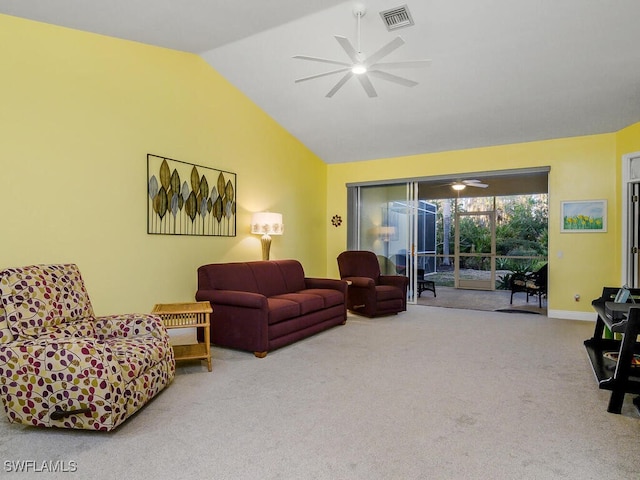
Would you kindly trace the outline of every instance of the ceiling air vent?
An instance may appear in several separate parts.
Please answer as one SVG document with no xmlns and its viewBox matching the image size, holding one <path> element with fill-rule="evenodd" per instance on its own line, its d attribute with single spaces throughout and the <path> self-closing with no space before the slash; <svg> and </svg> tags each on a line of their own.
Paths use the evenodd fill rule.
<svg viewBox="0 0 640 480">
<path fill-rule="evenodd" d="M 403 6 L 380 12 L 382 18 L 389 31 L 409 26 L 414 25 L 414 22 L 408 9 L 407 5 L 403 5 Z"/>
</svg>

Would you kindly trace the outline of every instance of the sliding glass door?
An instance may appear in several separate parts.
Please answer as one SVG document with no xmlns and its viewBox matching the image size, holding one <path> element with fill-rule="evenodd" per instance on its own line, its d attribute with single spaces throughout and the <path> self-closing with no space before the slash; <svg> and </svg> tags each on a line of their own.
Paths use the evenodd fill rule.
<svg viewBox="0 0 640 480">
<path fill-rule="evenodd" d="M 351 227 L 349 231 L 348 248 L 354 250 L 366 250 L 374 252 L 378 257 L 382 274 L 405 275 L 410 279 L 408 302 L 415 303 L 415 296 L 417 281 L 416 249 L 418 232 L 417 223 L 417 189 L 415 183 L 399 183 L 396 184 L 350 187 L 349 223 Z"/>
</svg>

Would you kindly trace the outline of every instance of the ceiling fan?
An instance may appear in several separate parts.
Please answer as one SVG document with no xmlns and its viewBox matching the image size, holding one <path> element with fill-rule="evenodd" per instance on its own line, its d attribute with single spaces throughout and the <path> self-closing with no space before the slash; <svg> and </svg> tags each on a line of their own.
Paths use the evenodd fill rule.
<svg viewBox="0 0 640 480">
<path fill-rule="evenodd" d="M 401 37 L 397 37 L 374 53 L 368 56 L 363 55 L 360 48 L 360 21 L 366 12 L 364 5 L 358 3 L 354 8 L 353 12 L 357 19 L 357 50 L 347 38 L 339 35 L 334 36 L 349 58 L 350 62 L 336 61 L 318 57 L 302 55 L 296 55 L 292 58 L 337 65 L 342 67 L 334 70 L 297 79 L 295 83 L 302 82 L 334 74 L 345 73 L 344 75 L 327 94 L 326 97 L 330 98 L 349 80 L 355 75 L 369 97 L 377 97 L 377 93 L 369 77 L 374 77 L 405 86 L 412 87 L 419 83 L 387 72 L 384 69 L 403 68 L 414 68 L 426 66 L 432 60 L 423 60 L 379 63 L 379 61 L 394 51 L 405 43 Z"/>
<path fill-rule="evenodd" d="M 477 179 L 472 179 L 470 180 L 462 180 L 454 182 L 450 184 L 453 189 L 459 191 L 464 189 L 468 186 L 470 187 L 487 188 L 489 184 L 483 183 Z"/>
</svg>

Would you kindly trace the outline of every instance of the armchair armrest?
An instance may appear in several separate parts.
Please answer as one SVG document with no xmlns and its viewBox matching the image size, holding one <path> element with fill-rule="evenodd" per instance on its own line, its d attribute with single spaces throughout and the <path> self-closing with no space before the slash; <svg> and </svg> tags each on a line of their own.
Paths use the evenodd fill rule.
<svg viewBox="0 0 640 480">
<path fill-rule="evenodd" d="M 351 282 L 351 286 L 362 288 L 372 288 L 375 284 L 373 279 L 368 277 L 344 277 L 342 280 L 349 282 Z"/>
<path fill-rule="evenodd" d="M 404 288 L 408 283 L 408 277 L 403 276 L 399 275 L 381 275 L 379 278 L 379 284 L 383 285 L 387 285 L 396 286 L 400 288 Z"/>
<path fill-rule="evenodd" d="M 83 337 L 47 338 L 43 338 L 13 341 L 0 345 L 0 377 L 6 380 L 8 385 L 11 381 L 12 375 L 27 376 L 33 376 L 44 380 L 44 382 L 38 381 L 38 385 L 48 385 L 60 382 L 70 381 L 75 378 L 108 378 L 112 373 L 112 355 L 106 342 L 95 338 Z M 49 390 L 54 393 L 60 390 Z"/>
<path fill-rule="evenodd" d="M 226 305 L 249 308 L 262 309 L 267 309 L 268 307 L 267 299 L 264 295 L 256 293 L 231 290 L 198 290 L 195 298 L 199 301 L 208 301 L 215 305 Z"/>
<path fill-rule="evenodd" d="M 110 338 L 123 337 L 133 337 L 146 334 L 151 334 L 157 338 L 163 338 L 167 336 L 166 330 L 159 316 L 151 314 L 133 314 L 114 315 L 97 317 L 95 326 L 98 339 L 102 340 Z"/>
<path fill-rule="evenodd" d="M 331 289 L 338 290 L 346 294 L 347 286 L 347 282 L 343 280 L 332 279 L 324 278 L 316 278 L 306 277 L 305 280 L 306 288 L 313 289 Z"/>
</svg>

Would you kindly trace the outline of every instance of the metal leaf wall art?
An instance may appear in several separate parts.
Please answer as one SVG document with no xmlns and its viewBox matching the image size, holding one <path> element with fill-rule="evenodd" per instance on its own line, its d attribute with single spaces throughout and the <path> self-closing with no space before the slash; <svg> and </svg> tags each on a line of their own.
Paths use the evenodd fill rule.
<svg viewBox="0 0 640 480">
<path fill-rule="evenodd" d="M 236 174 L 154 155 L 147 154 L 148 234 L 219 236 L 236 236 Z"/>
</svg>

